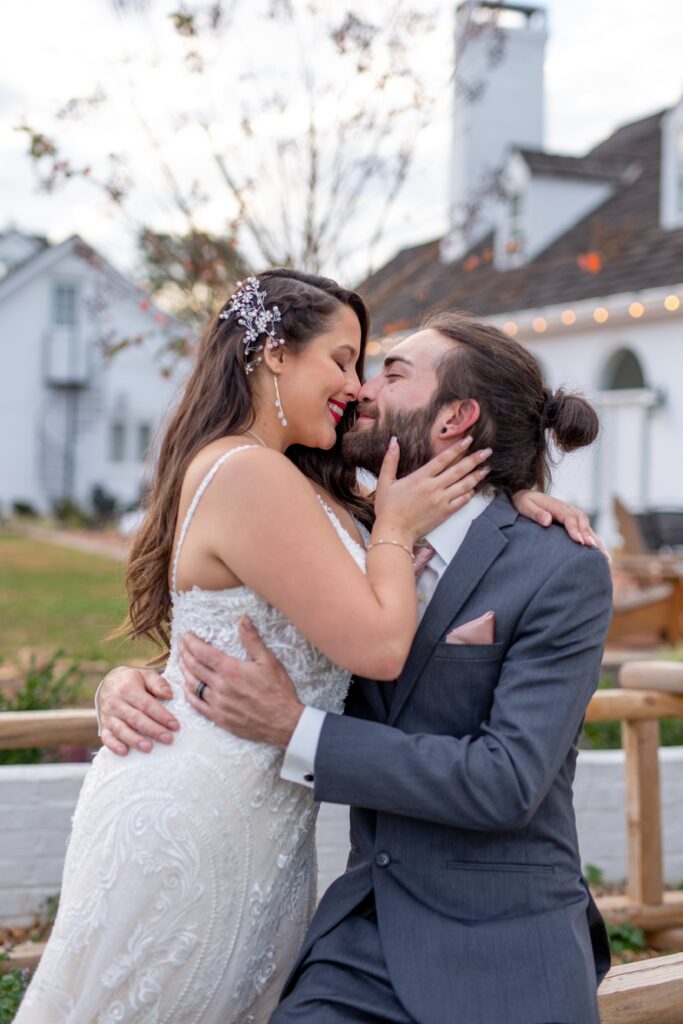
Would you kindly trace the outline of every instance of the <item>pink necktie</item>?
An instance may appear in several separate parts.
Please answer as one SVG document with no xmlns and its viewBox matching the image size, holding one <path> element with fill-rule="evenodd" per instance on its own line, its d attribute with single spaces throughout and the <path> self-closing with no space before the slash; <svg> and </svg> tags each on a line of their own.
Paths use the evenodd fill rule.
<svg viewBox="0 0 683 1024">
<path fill-rule="evenodd" d="M 413 567 L 416 580 L 418 580 L 435 553 L 435 549 L 427 543 L 423 544 L 417 545 L 413 548 Z"/>
</svg>

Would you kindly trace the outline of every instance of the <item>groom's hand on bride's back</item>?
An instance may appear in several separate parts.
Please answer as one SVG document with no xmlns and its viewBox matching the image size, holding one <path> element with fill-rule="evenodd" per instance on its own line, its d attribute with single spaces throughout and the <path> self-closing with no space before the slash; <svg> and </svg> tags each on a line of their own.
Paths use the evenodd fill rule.
<svg viewBox="0 0 683 1024">
<path fill-rule="evenodd" d="M 162 701 L 170 698 L 172 694 L 169 683 L 155 670 L 121 666 L 112 670 L 104 677 L 97 691 L 96 699 L 102 744 L 114 753 L 123 756 L 132 748 L 145 752 L 152 751 L 153 741 L 172 743 L 173 732 L 180 728 L 178 721 L 167 709 Z"/>
<path fill-rule="evenodd" d="M 247 616 L 242 616 L 239 625 L 241 642 L 248 657 L 244 660 L 230 656 L 192 634 L 185 634 L 180 645 L 181 665 L 184 677 L 186 701 L 198 712 L 222 728 L 240 737 L 285 748 L 289 743 L 303 710 L 293 683 L 285 668 L 263 642 L 256 628 Z M 201 699 L 196 695 L 199 683 L 203 683 Z"/>
</svg>

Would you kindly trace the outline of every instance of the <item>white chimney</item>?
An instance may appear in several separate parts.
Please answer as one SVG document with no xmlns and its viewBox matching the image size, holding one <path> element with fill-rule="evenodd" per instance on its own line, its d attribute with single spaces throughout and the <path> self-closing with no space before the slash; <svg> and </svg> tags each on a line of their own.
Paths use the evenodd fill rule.
<svg viewBox="0 0 683 1024">
<path fill-rule="evenodd" d="M 456 52 L 449 214 L 450 230 L 442 245 L 442 258 L 447 261 L 457 259 L 492 228 L 500 195 L 496 195 L 496 184 L 507 149 L 511 146 L 543 149 L 544 91 L 544 62 L 547 25 L 546 9 L 528 4 L 466 0 L 456 8 L 455 48 Z"/>
</svg>

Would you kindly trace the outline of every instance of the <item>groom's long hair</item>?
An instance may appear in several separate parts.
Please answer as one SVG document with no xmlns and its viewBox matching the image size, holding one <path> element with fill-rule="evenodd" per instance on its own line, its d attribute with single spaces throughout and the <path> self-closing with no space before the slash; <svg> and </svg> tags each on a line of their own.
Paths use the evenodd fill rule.
<svg viewBox="0 0 683 1024">
<path fill-rule="evenodd" d="M 438 313 L 428 318 L 422 327 L 434 330 L 454 342 L 453 349 L 443 359 L 437 369 L 438 384 L 433 403 L 436 409 L 458 400 L 473 399 L 480 405 L 480 418 L 471 431 L 473 437 L 472 450 L 490 446 L 494 451 L 486 465 L 490 471 L 484 483 L 485 487 L 511 495 L 520 490 L 529 489 L 545 490 L 550 482 L 552 459 L 551 439 L 560 451 L 567 452 L 592 444 L 598 434 L 599 424 L 597 413 L 584 398 L 561 389 L 552 392 L 545 386 L 539 363 L 527 349 L 493 325 L 460 311 Z"/>
<path fill-rule="evenodd" d="M 152 484 L 147 497 L 145 518 L 135 537 L 131 551 L 126 580 L 129 602 L 129 618 L 112 636 L 149 637 L 162 649 L 158 661 L 164 658 L 168 648 L 171 599 L 168 577 L 183 481 L 190 462 L 201 449 L 216 439 L 248 430 L 254 422 L 254 407 L 245 369 L 244 328 L 234 315 L 225 320 L 217 316 L 207 329 L 198 346 L 194 363 L 178 405 L 172 412 L 159 448 Z M 277 305 L 282 315 L 279 330 L 292 353 L 303 351 L 316 336 L 324 332 L 341 304 L 353 309 L 361 328 L 361 347 L 355 371 L 363 379 L 365 348 L 369 330 L 369 312 L 361 297 L 331 279 L 290 269 L 275 269 L 258 275 L 259 283 L 267 295 L 268 306 Z M 361 521 L 372 524 L 372 504 L 359 490 L 355 469 L 347 464 L 341 452 L 343 434 L 350 424 L 353 411 L 350 403 L 337 430 L 337 441 L 333 449 L 324 451 L 293 445 L 285 453 L 305 475 L 331 493 Z"/>
</svg>

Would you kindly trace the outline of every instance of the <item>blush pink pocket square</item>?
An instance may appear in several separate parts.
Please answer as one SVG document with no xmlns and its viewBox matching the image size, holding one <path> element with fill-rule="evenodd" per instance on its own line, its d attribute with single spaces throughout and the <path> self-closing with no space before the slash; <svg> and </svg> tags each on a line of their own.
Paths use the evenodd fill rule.
<svg viewBox="0 0 683 1024">
<path fill-rule="evenodd" d="M 455 627 L 445 638 L 445 642 L 451 644 L 494 644 L 495 620 L 495 614 L 492 610 L 480 617 Z"/>
</svg>

